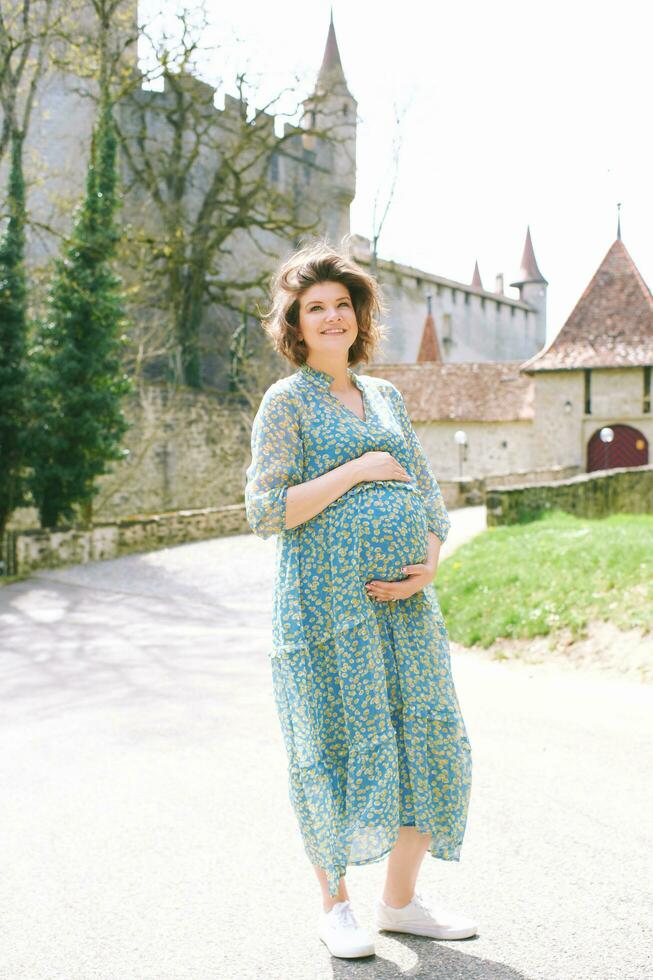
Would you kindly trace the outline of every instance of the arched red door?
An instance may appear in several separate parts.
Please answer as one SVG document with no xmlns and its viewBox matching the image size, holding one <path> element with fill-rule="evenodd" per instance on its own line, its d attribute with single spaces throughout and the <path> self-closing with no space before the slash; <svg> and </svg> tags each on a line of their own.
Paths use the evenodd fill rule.
<svg viewBox="0 0 653 980">
<path fill-rule="evenodd" d="M 589 440 L 587 450 L 587 472 L 603 469 L 647 465 L 649 457 L 647 439 L 640 431 L 631 426 L 620 424 L 613 424 L 609 426 L 614 432 L 613 442 L 603 443 L 600 438 L 600 430 L 596 431 Z"/>
</svg>

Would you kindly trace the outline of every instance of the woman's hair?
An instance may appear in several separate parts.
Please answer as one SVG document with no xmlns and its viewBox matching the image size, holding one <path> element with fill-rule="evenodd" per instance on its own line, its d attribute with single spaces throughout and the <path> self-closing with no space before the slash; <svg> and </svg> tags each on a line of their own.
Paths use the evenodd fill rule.
<svg viewBox="0 0 653 980">
<path fill-rule="evenodd" d="M 357 338 L 349 350 L 349 365 L 370 361 L 384 336 L 378 318 L 385 310 L 379 287 L 375 278 L 360 267 L 355 261 L 334 249 L 323 240 L 294 252 L 281 266 L 272 282 L 272 307 L 262 318 L 263 329 L 270 336 L 275 350 L 299 367 L 307 361 L 308 348 L 298 339 L 300 297 L 311 286 L 324 282 L 336 282 L 344 285 L 349 289 L 358 327 Z"/>
</svg>

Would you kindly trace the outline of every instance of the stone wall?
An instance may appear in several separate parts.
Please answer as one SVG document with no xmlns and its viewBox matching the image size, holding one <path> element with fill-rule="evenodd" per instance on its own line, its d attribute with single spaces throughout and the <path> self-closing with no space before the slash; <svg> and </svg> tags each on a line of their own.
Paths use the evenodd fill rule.
<svg viewBox="0 0 653 980">
<path fill-rule="evenodd" d="M 432 309 L 443 360 L 456 362 L 525 360 L 540 350 L 544 343 L 545 333 L 539 334 L 538 315 L 515 297 L 486 290 L 481 293 L 469 285 L 458 283 L 407 265 L 379 258 L 377 265 L 377 276 L 389 309 L 384 321 L 388 327 L 387 337 L 377 356 L 379 362 L 414 362 L 417 358 L 427 311 L 427 295 L 432 297 Z M 356 236 L 353 246 L 354 257 L 364 268 L 369 268 L 369 242 L 361 236 Z M 542 330 L 547 329 L 542 321 Z"/>
<path fill-rule="evenodd" d="M 449 482 L 459 479 L 459 448 L 454 439 L 455 432 L 461 428 L 466 432 L 468 441 L 463 469 L 463 479 L 498 477 L 520 472 L 528 473 L 533 470 L 533 445 L 532 422 L 528 420 L 517 420 L 485 422 L 448 420 L 444 419 L 436 422 L 414 422 L 415 431 L 431 463 L 438 481 Z"/>
<path fill-rule="evenodd" d="M 495 486 L 503 488 L 510 486 L 520 486 L 565 479 L 577 474 L 577 468 L 571 467 L 564 469 L 556 469 L 536 471 L 520 471 L 504 475 L 481 478 L 467 478 L 452 480 L 438 480 L 447 508 L 451 509 L 469 506 L 475 506 L 485 502 L 486 492 Z"/>
<path fill-rule="evenodd" d="M 65 530 L 17 530 L 6 532 L 3 543 L 2 573 L 6 575 L 25 575 L 40 569 L 114 558 L 127 554 L 153 550 L 189 542 L 249 532 L 243 503 L 219 507 L 177 511 L 173 513 L 137 516 L 91 527 Z"/>
<path fill-rule="evenodd" d="M 100 491 L 93 504 L 93 521 L 111 521 L 117 518 L 195 508 L 217 507 L 243 500 L 246 467 L 249 461 L 251 424 L 257 406 L 241 406 L 230 396 L 218 393 L 166 387 L 152 384 L 143 386 L 125 401 L 125 412 L 131 425 L 123 444 L 129 451 L 129 456 L 98 481 Z M 35 510 L 26 508 L 15 513 L 9 525 L 13 530 L 37 527 L 38 518 Z"/>
<path fill-rule="evenodd" d="M 604 426 L 620 423 L 630 425 L 642 432 L 649 442 L 653 444 L 653 413 L 643 413 L 643 369 L 639 368 L 591 369 L 591 413 L 585 414 L 584 371 L 578 370 L 541 371 L 534 375 L 534 416 L 532 426 L 532 465 L 534 469 L 574 466 L 584 470 L 587 464 L 587 445 L 593 434 Z"/>
<path fill-rule="evenodd" d="M 534 519 L 550 510 L 559 509 L 579 516 L 596 518 L 615 513 L 653 513 L 653 465 L 643 467 L 623 468 L 584 474 L 562 481 L 512 487 L 496 486 L 486 492 L 487 526 L 519 523 Z"/>
</svg>

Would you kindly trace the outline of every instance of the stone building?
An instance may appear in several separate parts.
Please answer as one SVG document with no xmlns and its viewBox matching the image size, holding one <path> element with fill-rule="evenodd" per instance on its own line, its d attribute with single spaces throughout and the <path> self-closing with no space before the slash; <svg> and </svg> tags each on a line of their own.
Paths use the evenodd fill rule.
<svg viewBox="0 0 653 980">
<path fill-rule="evenodd" d="M 498 276 L 493 288 L 485 288 L 476 267 L 470 283 L 457 282 L 442 275 L 378 258 L 377 274 L 389 304 L 389 335 L 380 359 L 389 362 L 412 362 L 416 360 L 427 302 L 431 304 L 435 332 L 443 362 L 515 361 L 532 356 L 544 345 L 546 334 L 546 281 L 537 267 L 529 229 L 519 274 L 511 284 L 519 289 L 519 299 L 505 294 L 502 276 Z M 317 233 L 338 246 L 350 231 L 350 206 L 356 191 L 357 101 L 348 89 L 332 18 L 314 90 L 303 102 L 303 119 L 299 126 L 284 125 L 285 141 L 271 161 L 268 177 L 271 187 L 296 199 L 300 216 L 320 215 Z M 66 72 L 51 58 L 37 93 L 32 123 L 25 144 L 26 174 L 29 186 L 28 207 L 36 223 L 29 228 L 28 259 L 33 266 L 44 269 L 59 247 L 61 235 L 69 232 L 72 210 L 83 194 L 95 109 L 93 80 Z M 166 119 L 174 117 L 175 93 L 167 85 L 161 92 L 136 86 L 136 94 L 117 109 L 124 134 L 134 148 L 146 153 L 156 144 L 172 144 L 173 132 L 166 129 Z M 254 236 L 236 232 L 223 259 L 226 276 L 233 272 L 250 280 L 259 271 L 273 268 L 297 243 L 271 231 Z M 225 94 L 223 109 L 216 106 L 214 88 L 188 74 L 182 80 L 195 101 L 216 146 L 228 131 L 234 114 L 248 111 L 237 99 Z M 138 0 L 122 0 L 117 9 L 113 45 L 124 73 L 140 81 L 136 46 Z M 210 310 L 203 325 L 204 383 L 221 388 L 224 378 L 219 359 L 224 359 L 234 321 L 226 312 L 224 333 L 215 335 L 215 323 L 220 319 Z M 156 226 L 156 210 L 131 187 L 122 213 L 139 224 Z M 69 0 L 65 7 L 82 32 L 92 30 L 95 16 L 89 0 Z M 200 158 L 192 175 L 195 196 L 188 205 L 198 206 L 211 174 L 210 160 Z M 369 240 L 354 235 L 349 246 L 362 266 L 371 263 Z M 259 113 L 256 124 L 274 129 L 276 121 L 271 114 Z M 329 133 L 329 140 L 305 132 L 307 125 Z M 6 160 L 0 167 L 0 189 L 6 185 Z M 129 176 L 123 160 L 123 175 Z"/>
<path fill-rule="evenodd" d="M 547 479 L 599 469 L 646 465 L 649 461 L 649 444 L 653 436 L 653 416 L 651 412 L 651 373 L 653 362 L 653 298 L 618 233 L 617 237 L 559 333 L 550 344 L 528 360 L 502 363 L 445 363 L 434 339 L 432 314 L 427 313 L 417 361 L 412 364 L 376 362 L 366 372 L 392 380 L 403 393 L 413 421 L 440 480 L 447 481 L 459 478 L 502 478 Z M 457 431 L 465 431 L 468 446 L 461 449 L 453 438 Z M 603 442 L 599 434 L 604 427 L 612 430 L 612 442 Z"/>
<path fill-rule="evenodd" d="M 464 283 L 400 263 L 378 258 L 376 275 L 382 287 L 389 311 L 385 321 L 390 330 L 379 360 L 387 363 L 416 362 L 423 332 L 424 310 L 430 311 L 442 362 L 510 361 L 524 359 L 539 351 L 546 341 L 546 292 L 548 284 L 538 268 L 528 227 L 519 273 L 510 285 L 519 289 L 519 298 L 509 297 L 504 290 L 503 274 L 497 275 L 494 290 L 484 289 L 476 262 L 471 282 Z M 369 268 L 371 262 L 370 241 L 360 236 L 353 236 L 352 254 L 362 266 Z"/>
</svg>

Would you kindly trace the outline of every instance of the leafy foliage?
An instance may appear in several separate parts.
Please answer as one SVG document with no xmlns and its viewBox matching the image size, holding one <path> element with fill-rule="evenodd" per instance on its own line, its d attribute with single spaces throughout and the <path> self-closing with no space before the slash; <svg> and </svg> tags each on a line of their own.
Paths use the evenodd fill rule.
<svg viewBox="0 0 653 980">
<path fill-rule="evenodd" d="M 110 104 L 105 100 L 93 135 L 85 198 L 77 214 L 73 233 L 56 265 L 48 303 L 48 313 L 38 332 L 38 342 L 32 353 L 33 362 L 31 465 L 30 487 L 44 527 L 53 527 L 61 520 L 71 520 L 77 504 L 89 513 L 92 499 L 97 492 L 95 478 L 108 471 L 108 464 L 126 455 L 119 444 L 128 426 L 120 405 L 131 384 L 121 365 L 121 348 L 124 343 L 126 326 L 119 280 L 110 267 L 119 237 L 115 217 L 117 207 L 116 136 Z"/>
<path fill-rule="evenodd" d="M 0 532 L 1 534 L 11 513 L 23 500 L 24 490 L 23 473 L 26 439 L 26 343 L 26 282 L 24 264 L 25 238 L 25 194 L 22 164 L 22 137 L 16 132 L 12 140 L 12 151 L 8 195 L 10 213 L 6 232 L 0 244 Z"/>
</svg>

